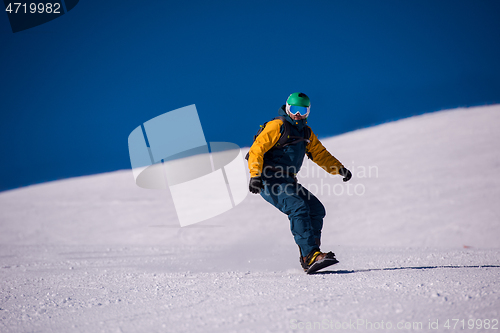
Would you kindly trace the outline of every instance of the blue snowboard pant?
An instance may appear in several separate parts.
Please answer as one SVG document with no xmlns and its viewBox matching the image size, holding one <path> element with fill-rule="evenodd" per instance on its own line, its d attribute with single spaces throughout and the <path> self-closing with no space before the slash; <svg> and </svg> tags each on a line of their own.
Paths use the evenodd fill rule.
<svg viewBox="0 0 500 333">
<path fill-rule="evenodd" d="M 266 177 L 263 182 L 264 188 L 261 192 L 262 197 L 289 217 L 291 231 L 296 243 L 301 249 L 302 256 L 306 256 L 312 251 L 319 248 L 319 243 L 321 236 L 321 232 L 323 225 L 323 219 L 326 214 L 325 208 L 319 200 L 303 186 L 298 183 L 294 177 Z"/>
</svg>

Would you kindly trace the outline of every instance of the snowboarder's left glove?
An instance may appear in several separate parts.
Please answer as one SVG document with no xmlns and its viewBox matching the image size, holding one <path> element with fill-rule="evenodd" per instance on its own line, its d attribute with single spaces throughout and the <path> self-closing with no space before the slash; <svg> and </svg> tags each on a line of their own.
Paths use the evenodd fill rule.
<svg viewBox="0 0 500 333">
<path fill-rule="evenodd" d="M 252 177 L 250 180 L 249 187 L 249 191 L 254 194 L 259 194 L 262 189 L 264 188 L 261 177 Z"/>
<path fill-rule="evenodd" d="M 339 174 L 344 177 L 343 180 L 345 182 L 349 181 L 352 177 L 352 173 L 346 168 L 344 167 L 340 169 L 339 170 Z"/>
</svg>

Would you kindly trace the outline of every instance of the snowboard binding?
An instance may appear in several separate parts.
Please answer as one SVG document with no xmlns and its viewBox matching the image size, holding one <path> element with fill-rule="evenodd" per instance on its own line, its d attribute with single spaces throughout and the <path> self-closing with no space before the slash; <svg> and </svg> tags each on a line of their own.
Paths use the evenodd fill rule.
<svg viewBox="0 0 500 333">
<path fill-rule="evenodd" d="M 322 253 L 319 249 L 311 251 L 308 256 L 304 257 L 300 256 L 300 262 L 302 267 L 307 274 L 312 274 L 319 270 L 335 264 L 339 262 L 335 257 L 334 252 Z"/>
</svg>

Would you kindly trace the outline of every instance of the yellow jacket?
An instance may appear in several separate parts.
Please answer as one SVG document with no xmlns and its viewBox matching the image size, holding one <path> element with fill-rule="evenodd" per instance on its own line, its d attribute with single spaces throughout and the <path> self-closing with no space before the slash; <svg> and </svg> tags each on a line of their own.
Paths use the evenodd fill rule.
<svg viewBox="0 0 500 333">
<path fill-rule="evenodd" d="M 264 154 L 274 147 L 281 135 L 281 127 L 284 122 L 280 119 L 275 119 L 268 122 L 263 130 L 258 136 L 252 145 L 249 152 L 248 165 L 251 177 L 256 177 L 261 175 L 263 167 L 265 163 L 264 158 Z M 339 169 L 344 167 L 341 162 L 328 152 L 318 139 L 312 130 L 308 142 L 305 148 L 305 152 L 312 161 L 329 173 L 334 175 L 338 174 Z M 297 171 L 299 170 L 302 163 L 303 157 L 298 162 Z"/>
</svg>

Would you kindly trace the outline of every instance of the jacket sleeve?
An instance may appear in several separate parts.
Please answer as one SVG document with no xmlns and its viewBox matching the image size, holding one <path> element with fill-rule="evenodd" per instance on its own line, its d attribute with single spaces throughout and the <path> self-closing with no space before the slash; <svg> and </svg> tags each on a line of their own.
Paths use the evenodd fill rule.
<svg viewBox="0 0 500 333">
<path fill-rule="evenodd" d="M 339 174 L 338 170 L 344 167 L 341 162 L 328 152 L 319 140 L 312 130 L 311 131 L 310 141 L 306 147 L 307 154 L 312 161 L 322 168 L 327 172 L 334 175 Z"/>
<path fill-rule="evenodd" d="M 283 123 L 281 119 L 276 119 L 268 122 L 263 130 L 257 137 L 251 147 L 249 151 L 248 165 L 250 172 L 251 177 L 256 177 L 261 175 L 264 161 L 264 154 L 274 146 L 278 141 L 281 135 L 281 126 Z"/>
</svg>

